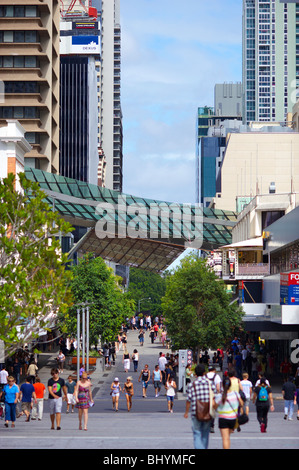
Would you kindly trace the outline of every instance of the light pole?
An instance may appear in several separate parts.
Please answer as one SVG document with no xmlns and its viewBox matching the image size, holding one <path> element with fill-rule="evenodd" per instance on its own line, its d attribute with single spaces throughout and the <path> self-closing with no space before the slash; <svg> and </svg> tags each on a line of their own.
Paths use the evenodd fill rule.
<svg viewBox="0 0 299 470">
<path fill-rule="evenodd" d="M 151 297 L 147 297 L 149 298 L 143 298 L 138 300 L 138 315 L 140 312 L 140 303 L 144 300 L 151 300 Z"/>
<path fill-rule="evenodd" d="M 86 303 L 77 304 L 77 363 L 77 380 L 79 380 L 80 370 L 80 335 L 81 313 L 82 310 L 82 365 L 85 365 L 85 353 L 86 351 L 86 373 L 89 369 L 89 306 L 94 304 L 90 303 L 84 302 Z"/>
</svg>

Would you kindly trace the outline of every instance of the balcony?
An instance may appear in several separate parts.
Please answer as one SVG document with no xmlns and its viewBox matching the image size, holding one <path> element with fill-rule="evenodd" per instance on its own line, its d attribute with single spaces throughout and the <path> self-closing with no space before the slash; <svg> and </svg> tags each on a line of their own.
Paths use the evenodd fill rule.
<svg viewBox="0 0 299 470">
<path fill-rule="evenodd" d="M 269 275 L 270 271 L 270 268 L 269 263 L 248 263 L 246 264 L 238 264 L 238 275 L 241 276 L 262 276 Z"/>
</svg>

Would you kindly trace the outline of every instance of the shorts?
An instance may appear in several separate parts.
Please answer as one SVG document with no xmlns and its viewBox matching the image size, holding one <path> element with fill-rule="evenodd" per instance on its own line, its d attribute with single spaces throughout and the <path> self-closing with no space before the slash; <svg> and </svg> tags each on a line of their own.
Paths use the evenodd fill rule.
<svg viewBox="0 0 299 470">
<path fill-rule="evenodd" d="M 70 405 L 76 405 L 76 400 L 74 398 L 73 394 L 68 393 L 67 396 L 67 404 Z"/>
<path fill-rule="evenodd" d="M 157 388 L 161 388 L 161 382 L 159 381 L 154 381 L 154 388 L 156 389 Z"/>
<path fill-rule="evenodd" d="M 229 429 L 233 430 L 235 426 L 236 422 L 236 419 L 231 419 L 219 418 L 219 429 Z"/>
<path fill-rule="evenodd" d="M 167 396 L 167 401 L 169 402 L 173 402 L 174 400 L 174 396 Z"/>
<path fill-rule="evenodd" d="M 22 402 L 21 405 L 21 410 L 24 411 L 30 412 L 31 410 L 31 402 Z"/>
<path fill-rule="evenodd" d="M 142 384 L 143 388 L 145 388 L 145 390 L 148 386 L 148 382 L 143 381 Z"/>
<path fill-rule="evenodd" d="M 62 397 L 58 397 L 60 398 L 50 399 L 49 398 L 50 415 L 52 415 L 57 413 L 61 413 L 62 409 Z"/>
</svg>

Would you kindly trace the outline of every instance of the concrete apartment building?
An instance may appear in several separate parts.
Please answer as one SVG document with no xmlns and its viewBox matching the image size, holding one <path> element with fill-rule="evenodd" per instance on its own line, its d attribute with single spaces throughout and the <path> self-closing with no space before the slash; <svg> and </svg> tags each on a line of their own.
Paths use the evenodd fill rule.
<svg viewBox="0 0 299 470">
<path fill-rule="evenodd" d="M 299 29 L 297 30 L 299 23 L 299 3 L 293 0 L 286 1 L 276 0 L 243 0 L 243 76 L 242 80 L 244 89 L 243 114 L 244 124 L 253 121 L 271 121 L 284 122 L 294 103 L 293 97 L 296 87 L 296 79 L 299 75 L 299 62 L 297 66 L 297 58 L 299 58 L 299 46 L 297 42 L 299 35 Z"/>
<path fill-rule="evenodd" d="M 120 15 L 120 0 L 93 0 L 93 5 L 101 4 L 101 70 L 100 93 L 101 114 L 100 117 L 100 144 L 106 158 L 105 181 L 105 187 L 116 190 L 121 192 L 123 187 L 123 139 L 122 114 L 120 97 L 121 93 L 121 38 Z"/>
<path fill-rule="evenodd" d="M 0 78 L 4 83 L 5 92 L 4 98 L 0 104 L 0 126 L 6 125 L 7 119 L 15 119 L 19 121 L 25 130 L 25 136 L 33 149 L 25 154 L 25 165 L 55 173 L 59 172 L 59 23 L 60 19 L 59 6 L 59 0 L 15 0 L 11 2 L 7 0 L 0 0 Z"/>
</svg>

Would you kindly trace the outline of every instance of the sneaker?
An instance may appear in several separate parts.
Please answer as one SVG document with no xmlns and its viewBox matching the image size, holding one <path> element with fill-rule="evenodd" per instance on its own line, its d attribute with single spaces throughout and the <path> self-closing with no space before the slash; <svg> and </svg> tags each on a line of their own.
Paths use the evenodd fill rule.
<svg viewBox="0 0 299 470">
<path fill-rule="evenodd" d="M 291 417 L 288 418 L 289 422 L 290 421 L 294 419 Z"/>
<path fill-rule="evenodd" d="M 284 415 L 284 420 L 287 420 L 287 415 Z"/>
<path fill-rule="evenodd" d="M 265 425 L 263 422 L 261 425 L 261 432 L 264 433 L 265 431 Z"/>
</svg>

